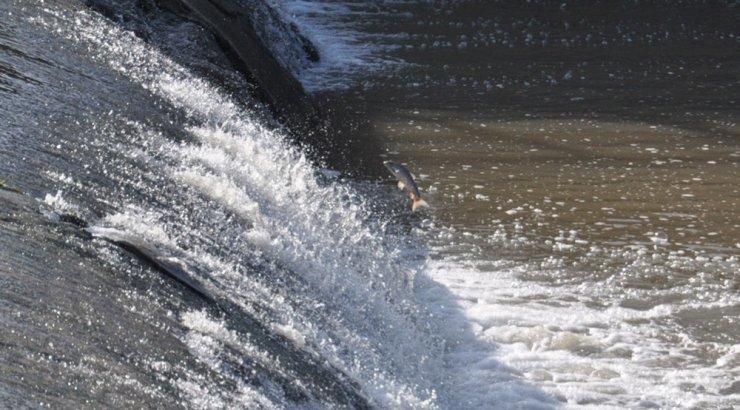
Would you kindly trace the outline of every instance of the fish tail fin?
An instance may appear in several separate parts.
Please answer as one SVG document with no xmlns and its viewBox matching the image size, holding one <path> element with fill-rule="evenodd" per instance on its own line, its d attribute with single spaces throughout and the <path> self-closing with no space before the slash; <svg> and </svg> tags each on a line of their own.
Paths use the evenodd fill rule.
<svg viewBox="0 0 740 410">
<path fill-rule="evenodd" d="M 430 208 L 429 204 L 424 200 L 420 198 L 417 198 L 413 200 L 412 207 L 412 211 L 416 211 L 419 208 Z"/>
</svg>

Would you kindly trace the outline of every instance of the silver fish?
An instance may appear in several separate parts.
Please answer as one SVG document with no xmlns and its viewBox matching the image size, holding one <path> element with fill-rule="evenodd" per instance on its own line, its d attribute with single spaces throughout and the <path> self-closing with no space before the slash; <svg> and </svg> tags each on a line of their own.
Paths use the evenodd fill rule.
<svg viewBox="0 0 740 410">
<path fill-rule="evenodd" d="M 412 201 L 412 210 L 415 211 L 419 208 L 427 208 L 430 206 L 421 197 L 418 187 L 408 169 L 401 164 L 390 160 L 382 162 L 388 168 L 398 181 L 398 185 L 399 189 L 404 190 Z"/>
</svg>

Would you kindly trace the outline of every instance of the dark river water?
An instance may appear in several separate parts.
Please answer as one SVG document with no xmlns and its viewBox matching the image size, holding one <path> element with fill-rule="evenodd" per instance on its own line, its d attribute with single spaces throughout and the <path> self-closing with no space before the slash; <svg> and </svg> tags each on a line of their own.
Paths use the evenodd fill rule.
<svg viewBox="0 0 740 410">
<path fill-rule="evenodd" d="M 638 1 L 321 1 L 241 2 L 299 29 L 317 47 L 319 62 L 296 61 L 293 41 L 279 36 L 264 41 L 341 128 L 349 150 L 341 162 L 357 166 L 314 165 L 315 149 L 297 146 L 251 92 L 255 86 L 235 71 L 212 34 L 152 1 L 11 0 L 0 3 L 0 281 L 0 401 L 10 408 L 403 408 L 407 409 L 568 408 L 737 408 L 740 399 L 740 2 Z M 407 164 L 431 209 L 414 214 L 381 162 L 389 159 Z M 323 146 L 327 160 L 339 153 Z"/>
<path fill-rule="evenodd" d="M 343 51 L 375 68 L 371 76 L 359 69 L 354 83 L 330 86 L 318 94 L 341 101 L 351 121 L 365 121 L 358 132 L 381 142 L 382 158 L 405 162 L 417 177 L 423 196 L 435 208 L 424 217 L 424 235 L 431 247 L 430 276 L 449 287 L 460 300 L 454 310 L 470 319 L 476 338 L 497 346 L 494 356 L 521 372 L 522 376 L 574 406 L 734 407 L 738 405 L 740 288 L 740 10 L 738 3 L 660 2 L 443 1 L 423 2 L 346 3 L 327 16 L 294 6 L 300 20 L 324 22 L 324 27 L 352 27 Z M 335 71 L 352 74 L 356 67 L 349 58 Z M 468 364 L 485 374 L 479 361 Z"/>
</svg>

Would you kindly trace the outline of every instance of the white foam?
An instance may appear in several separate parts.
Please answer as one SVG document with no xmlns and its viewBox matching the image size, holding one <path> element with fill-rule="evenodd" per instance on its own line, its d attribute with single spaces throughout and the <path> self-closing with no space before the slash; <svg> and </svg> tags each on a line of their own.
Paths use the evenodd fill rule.
<svg viewBox="0 0 740 410">
<path fill-rule="evenodd" d="M 380 71 L 401 64 L 400 60 L 388 58 L 387 51 L 391 46 L 378 35 L 373 36 L 359 31 L 346 21 L 359 15 L 370 16 L 377 12 L 374 5 L 352 2 L 334 2 L 290 0 L 277 4 L 277 9 L 281 11 L 284 19 L 294 22 L 318 50 L 320 57 L 319 62 L 304 68 L 299 74 L 299 78 L 305 89 L 311 92 L 322 90 L 346 88 L 366 78 L 363 74 Z"/>
<path fill-rule="evenodd" d="M 288 324 L 272 324 L 271 328 L 275 333 L 284 337 L 292 342 L 297 348 L 301 349 L 305 347 L 306 343 L 306 337 L 299 331 L 295 329 L 292 325 Z"/>
<path fill-rule="evenodd" d="M 137 189 L 156 192 L 166 187 L 182 192 L 185 203 L 172 203 L 171 209 L 152 203 L 113 204 L 122 210 L 107 216 L 92 231 L 99 235 L 114 234 L 129 235 L 147 242 L 166 255 L 173 254 L 205 275 L 201 280 L 215 282 L 232 301 L 294 343 L 296 347 L 317 355 L 349 376 L 378 406 L 392 408 L 434 408 L 436 372 L 429 372 L 424 362 L 434 355 L 420 322 L 413 323 L 413 304 L 408 301 L 409 268 L 381 233 L 384 227 L 368 222 L 363 202 L 349 186 L 338 184 L 322 186 L 317 180 L 318 170 L 295 148 L 285 142 L 283 135 L 260 126 L 251 115 L 206 83 L 136 39 L 85 10 L 69 16 L 51 11 L 51 17 L 33 20 L 82 45 L 126 79 L 145 88 L 186 115 L 192 142 L 170 142 L 163 136 L 141 124 L 132 124 L 138 131 L 135 151 L 116 144 L 110 148 L 143 167 L 138 171 L 150 175 L 137 184 Z M 243 351 L 245 355 L 261 357 L 259 347 L 240 339 L 210 319 L 188 313 L 182 320 L 191 330 L 184 340 L 193 354 L 217 372 L 224 346 Z M 195 375 L 177 383 L 196 407 L 204 404 L 202 397 L 228 407 L 234 404 L 218 387 Z M 221 243 L 221 249 L 209 247 L 203 232 L 223 207 L 243 219 L 237 232 L 223 231 L 232 241 Z M 300 277 L 301 289 L 283 289 L 279 278 L 286 269 Z M 244 400 L 270 404 L 247 386 L 239 386 Z M 243 259 L 261 266 L 261 275 L 248 274 Z M 280 370 L 278 364 L 266 362 L 266 368 Z M 315 306 L 332 306 L 318 311 Z"/>
<path fill-rule="evenodd" d="M 79 214 L 79 206 L 75 204 L 71 203 L 64 199 L 62 191 L 57 191 L 55 195 L 46 194 L 42 202 L 46 205 L 51 208 L 52 212 L 59 214 L 66 214 L 68 213 Z"/>
<path fill-rule="evenodd" d="M 706 347 L 687 336 L 678 344 L 670 335 L 672 330 L 659 324 L 667 322 L 680 311 L 698 308 L 712 308 L 702 302 L 691 306 L 659 305 L 647 310 L 635 310 L 621 307 L 617 304 L 600 308 L 590 302 L 599 292 L 581 290 L 588 285 L 550 287 L 520 280 L 515 270 L 484 272 L 443 261 L 432 263 L 428 272 L 434 282 L 420 293 L 421 298 L 442 320 L 448 338 L 455 340 L 450 372 L 466 380 L 460 382 L 468 387 L 466 399 L 480 409 L 495 404 L 509 408 L 500 397 L 488 402 L 491 391 L 490 380 L 515 378 L 521 388 L 512 395 L 522 394 L 519 399 L 537 397 L 535 392 L 544 391 L 548 396 L 566 401 L 570 407 L 625 408 L 654 404 L 661 407 L 687 407 L 710 403 L 720 406 L 736 402 L 737 395 L 717 395 L 718 391 L 728 384 L 728 371 L 737 377 L 739 369 L 730 365 L 737 355 L 737 346 L 718 344 L 711 345 L 722 358 L 715 366 L 701 364 L 689 351 Z M 723 307 L 728 300 L 715 302 Z M 470 334 L 463 339 L 457 334 Z M 735 299 L 729 306 L 738 306 Z"/>
</svg>

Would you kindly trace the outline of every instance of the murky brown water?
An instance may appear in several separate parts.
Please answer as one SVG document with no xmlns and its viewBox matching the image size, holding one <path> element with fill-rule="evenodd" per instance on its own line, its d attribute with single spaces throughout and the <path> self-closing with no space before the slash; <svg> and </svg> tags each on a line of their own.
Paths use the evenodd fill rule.
<svg viewBox="0 0 740 410">
<path fill-rule="evenodd" d="M 676 385 L 659 389 L 663 406 L 711 407 L 713 403 L 736 403 L 730 398 L 706 401 L 706 396 L 737 395 L 737 386 L 729 381 L 740 375 L 736 357 L 711 383 L 704 373 L 740 341 L 737 323 L 740 312 L 740 87 L 740 8 L 737 4 L 672 6 L 667 2 L 592 4 L 588 2 L 462 2 L 392 3 L 370 10 L 360 7 L 351 23 L 388 43 L 385 59 L 402 62 L 348 90 L 322 93 L 355 112 L 350 121 L 370 121 L 359 129 L 381 143 L 381 158 L 404 162 L 416 174 L 422 193 L 434 208 L 424 221 L 433 256 L 445 266 L 435 277 L 460 296 L 463 310 L 484 329 L 481 338 L 499 343 L 503 352 L 525 339 L 529 346 L 506 360 L 534 381 L 544 372 L 552 390 L 564 394 L 570 404 L 651 405 L 625 398 L 645 385 Z M 606 369 L 620 376 L 609 377 L 609 400 L 580 397 L 604 382 L 598 377 L 568 392 L 566 385 L 580 370 L 558 368 L 558 356 L 539 344 L 562 335 L 563 325 L 583 324 L 579 332 L 614 349 L 614 335 L 633 325 L 641 344 L 653 346 L 655 356 L 641 361 L 632 349 L 627 364 L 615 365 L 595 354 L 583 365 L 594 371 Z M 583 357 L 577 342 L 556 347 Z M 665 373 L 692 368 L 697 373 L 671 377 Z M 459 272 L 445 264 L 453 262 L 474 270 Z M 671 353 L 682 345 L 687 356 L 679 359 Z M 544 335 L 531 336 L 539 326 L 549 329 Z M 491 322 L 492 311 L 507 319 Z"/>
<path fill-rule="evenodd" d="M 446 224 L 485 233 L 512 226 L 539 247 L 548 247 L 563 232 L 577 231 L 577 245 L 612 244 L 661 246 L 680 252 L 737 255 L 740 250 L 740 140 L 740 41 L 732 12 L 737 18 L 737 7 L 684 6 L 675 9 L 659 3 L 645 5 L 533 4 L 527 5 L 466 1 L 430 5 L 396 4 L 363 16 L 363 29 L 395 41 L 390 57 L 407 63 L 338 95 L 357 112 L 356 120 L 371 118 L 367 134 L 380 140 L 387 157 L 406 162 L 419 178 L 421 187 L 435 205 L 435 216 Z"/>
</svg>

